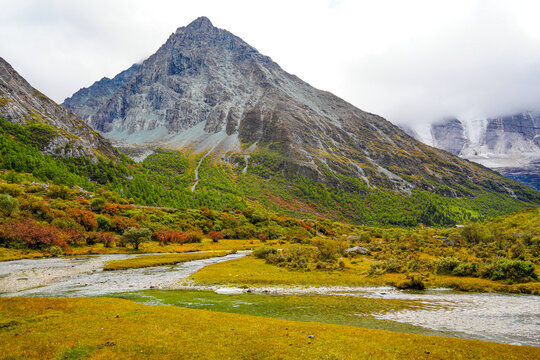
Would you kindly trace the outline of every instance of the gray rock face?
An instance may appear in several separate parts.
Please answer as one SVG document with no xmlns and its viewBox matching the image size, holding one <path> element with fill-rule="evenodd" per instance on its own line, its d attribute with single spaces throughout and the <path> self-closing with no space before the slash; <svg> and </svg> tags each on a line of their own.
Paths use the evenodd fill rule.
<svg viewBox="0 0 540 360">
<path fill-rule="evenodd" d="M 515 114 L 515 115 L 499 117 L 492 119 L 488 119 L 485 141 L 488 149 L 503 152 L 507 152 L 513 147 L 523 145 L 515 143 L 520 140 L 530 142 L 540 148 L 540 114 L 526 113 Z"/>
<path fill-rule="evenodd" d="M 437 123 L 431 125 L 431 133 L 434 140 L 434 146 L 447 151 L 455 155 L 459 155 L 466 142 L 466 139 L 464 135 L 464 129 L 460 121 L 455 118 L 449 118 Z"/>
<path fill-rule="evenodd" d="M 366 186 L 388 188 L 405 192 L 420 188 L 437 192 L 440 186 L 445 195 L 459 195 L 458 185 L 472 180 L 480 182 L 490 179 L 496 183 L 501 179 L 475 165 L 421 144 L 381 117 L 362 111 L 330 93 L 316 89 L 297 77 L 286 72 L 277 64 L 228 31 L 214 27 L 207 18 L 201 17 L 187 26 L 177 29 L 155 53 L 138 66 L 127 70 L 113 86 L 103 80 L 86 89 L 82 89 L 63 103 L 110 139 L 139 144 L 157 144 L 174 148 L 189 147 L 197 152 L 212 151 L 224 161 L 262 149 L 267 153 L 278 154 L 281 162 L 274 167 L 284 174 L 304 176 L 326 184 L 353 187 L 342 178 L 347 177 L 363 182 Z M 253 159 L 248 166 L 256 166 L 257 159 Z"/>
<path fill-rule="evenodd" d="M 99 109 L 105 105 L 118 89 L 128 81 L 139 67 L 139 65 L 135 64 L 111 79 L 105 77 L 98 81 L 88 88 L 81 89 L 71 97 L 66 99 L 61 105 L 66 108 L 79 116 L 79 117 L 87 122 L 91 122 L 91 116 L 96 113 Z"/>
<path fill-rule="evenodd" d="M 115 157 L 117 152 L 108 142 L 76 116 L 50 99 L 34 88 L 11 67 L 4 59 L 0 58 L 0 116 L 13 123 L 19 124 L 38 123 L 49 124 L 56 133 L 44 148 L 40 149 L 43 153 L 58 156 L 73 157 L 86 156 L 96 160 L 102 154 L 109 157 Z"/>
</svg>

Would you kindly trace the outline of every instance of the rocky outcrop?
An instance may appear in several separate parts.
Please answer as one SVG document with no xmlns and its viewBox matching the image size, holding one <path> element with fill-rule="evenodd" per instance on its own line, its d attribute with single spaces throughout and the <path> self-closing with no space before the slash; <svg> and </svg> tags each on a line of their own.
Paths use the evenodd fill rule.
<svg viewBox="0 0 540 360">
<path fill-rule="evenodd" d="M 265 156 L 251 157 L 250 168 L 270 155 L 273 170 L 291 176 L 301 175 L 326 184 L 358 192 L 358 180 L 368 187 L 376 187 L 405 192 L 422 189 L 450 196 L 460 195 L 466 184 L 476 183 L 475 187 L 489 182 L 489 187 L 502 191 L 515 185 L 501 185 L 502 178 L 476 165 L 420 143 L 381 117 L 361 110 L 330 93 L 316 89 L 297 77 L 286 72 L 277 64 L 228 31 L 214 27 L 208 18 L 201 17 L 187 26 L 177 29 L 157 51 L 136 68 L 127 71 L 131 76 L 121 76 L 124 82 L 113 92 L 100 89 L 100 82 L 73 95 L 64 105 L 87 120 L 90 125 L 110 139 L 139 144 L 157 144 L 174 148 L 189 147 L 197 152 L 206 152 L 212 149 L 212 155 L 218 159 L 235 158 L 230 154 L 245 155 L 258 151 Z M 113 93 L 105 103 L 105 98 Z"/>
<path fill-rule="evenodd" d="M 118 153 L 111 144 L 76 116 L 34 88 L 11 67 L 4 59 L 0 58 L 0 116 L 13 123 L 22 124 L 39 123 L 49 125 L 53 135 L 40 151 L 44 153 L 56 156 L 75 157 L 84 156 L 94 159 L 103 156 L 115 158 Z"/>
<path fill-rule="evenodd" d="M 438 148 L 443 149 L 455 155 L 459 155 L 466 142 L 466 139 L 464 135 L 464 129 L 460 121 L 455 118 L 449 118 L 431 125 L 431 132 L 434 142 L 434 146 Z"/>
</svg>

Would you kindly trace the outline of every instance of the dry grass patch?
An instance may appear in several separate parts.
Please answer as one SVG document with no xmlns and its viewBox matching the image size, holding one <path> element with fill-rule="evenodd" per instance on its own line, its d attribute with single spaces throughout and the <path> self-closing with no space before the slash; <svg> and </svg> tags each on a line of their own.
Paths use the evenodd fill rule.
<svg viewBox="0 0 540 360">
<path fill-rule="evenodd" d="M 214 251 L 237 250 L 247 250 L 259 247 L 263 245 L 262 241 L 255 239 L 246 239 L 240 240 L 232 239 L 225 239 L 214 242 L 209 239 L 203 239 L 202 243 L 194 243 L 161 245 L 156 241 L 151 241 L 143 243 L 140 250 L 135 250 L 131 247 L 105 247 L 103 244 L 99 243 L 93 245 L 77 246 L 72 247 L 69 255 L 75 256 L 97 254 L 133 254 L 156 253 L 178 253 L 198 251 Z M 0 261 L 15 260 L 29 258 L 49 257 L 52 255 L 45 251 L 22 249 L 15 249 L 0 247 Z M 283 247 L 287 247 L 288 244 L 280 245 L 275 246 Z"/>
<path fill-rule="evenodd" d="M 368 275 L 369 265 L 374 261 L 369 259 L 356 259 L 353 265 L 349 259 L 344 259 L 347 265 L 346 269 L 329 271 L 325 270 L 305 271 L 295 271 L 265 263 L 264 259 L 258 259 L 252 256 L 242 258 L 208 266 L 191 275 L 191 279 L 200 284 L 217 284 L 243 286 L 286 285 L 340 286 L 383 286 L 387 285 L 394 286 L 407 279 L 407 273 L 386 273 L 378 275 Z M 497 292 L 540 294 L 540 283 L 536 282 L 510 285 L 486 279 L 425 274 L 424 283 L 429 287 L 446 287 L 464 291 Z"/>
<path fill-rule="evenodd" d="M 115 261 L 110 262 L 104 266 L 103 270 L 119 270 L 148 267 L 159 266 L 174 265 L 179 263 L 216 257 L 222 257 L 232 253 L 230 252 L 223 251 L 219 252 L 204 252 L 202 253 L 198 252 L 177 254 L 157 255 L 153 255 L 143 256 L 135 258 Z"/>
</svg>

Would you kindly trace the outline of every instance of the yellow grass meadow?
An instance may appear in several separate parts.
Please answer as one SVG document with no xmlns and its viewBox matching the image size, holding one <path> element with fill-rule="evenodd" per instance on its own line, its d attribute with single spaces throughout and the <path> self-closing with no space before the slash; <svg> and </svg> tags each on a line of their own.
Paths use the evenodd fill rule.
<svg viewBox="0 0 540 360">
<path fill-rule="evenodd" d="M 517 346 L 462 339 L 401 333 L 345 326 L 315 323 L 279 320 L 254 316 L 222 313 L 165 306 L 148 306 L 121 299 L 103 298 L 0 298 L 0 348 L 3 359 L 520 359 L 540 359 L 540 348 Z"/>
</svg>

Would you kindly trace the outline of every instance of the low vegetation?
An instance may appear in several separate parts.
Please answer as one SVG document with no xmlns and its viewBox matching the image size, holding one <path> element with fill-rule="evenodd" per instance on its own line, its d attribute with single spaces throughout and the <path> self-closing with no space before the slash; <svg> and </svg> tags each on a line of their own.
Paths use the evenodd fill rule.
<svg viewBox="0 0 540 360">
<path fill-rule="evenodd" d="M 72 187 L 76 185 L 91 191 L 106 190 L 118 194 L 122 193 L 129 203 L 183 209 L 194 209 L 203 207 L 215 210 L 242 210 L 252 207 L 300 218 L 316 214 L 336 220 L 376 226 L 415 226 L 420 223 L 431 226 L 451 225 L 471 221 L 476 221 L 525 209 L 540 204 L 540 196 L 536 191 L 519 186 L 519 199 L 495 191 L 494 184 L 477 185 L 464 178 L 458 193 L 467 195 L 458 198 L 439 195 L 420 190 L 414 191 L 408 196 L 388 190 L 372 189 L 357 178 L 339 175 L 336 180 L 338 185 L 324 185 L 305 177 L 294 175 L 295 171 L 290 171 L 285 175 L 282 167 L 288 163 L 281 154 L 262 148 L 251 155 L 248 171 L 244 173 L 243 157 L 231 156 L 229 164 L 212 162 L 210 157 L 205 158 L 200 167 L 200 181 L 195 192 L 189 191 L 194 182 L 194 172 L 201 155 L 186 152 L 158 149 L 141 163 L 136 163 L 123 155 L 117 162 L 101 159 L 96 163 L 84 158 L 58 158 L 42 155 L 40 151 L 48 133 L 45 125 L 21 125 L 11 124 L 0 118 L 0 169 L 13 170 L 10 182 L 18 183 L 17 174 L 30 173 L 39 181 Z M 434 181 L 433 185 L 436 189 L 440 184 Z"/>
</svg>

